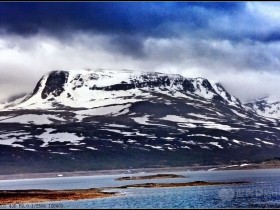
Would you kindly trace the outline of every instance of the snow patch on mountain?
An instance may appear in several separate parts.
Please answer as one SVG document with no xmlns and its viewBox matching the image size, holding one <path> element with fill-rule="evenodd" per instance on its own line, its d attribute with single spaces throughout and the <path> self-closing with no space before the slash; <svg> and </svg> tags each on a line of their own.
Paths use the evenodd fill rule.
<svg viewBox="0 0 280 210">
<path fill-rule="evenodd" d="M 25 147 L 20 144 L 18 144 L 23 142 L 23 141 L 28 139 L 32 137 L 29 133 L 25 132 L 10 132 L 8 133 L 1 133 L 0 136 L 0 145 L 8 145 L 14 147 Z"/>
<path fill-rule="evenodd" d="M 255 138 L 256 140 L 261 142 L 265 144 L 272 145 L 276 145 L 273 143 L 262 140 L 258 139 L 260 138 Z"/>
<path fill-rule="evenodd" d="M 244 114 L 242 114 L 232 109 L 231 110 L 232 112 L 237 115 L 243 118 L 249 118 Z"/>
<path fill-rule="evenodd" d="M 77 111 L 75 111 L 76 116 L 74 117 L 76 118 L 80 121 L 81 121 L 85 118 L 91 116 L 101 116 L 108 115 L 117 116 L 123 114 L 128 113 L 129 110 L 128 109 L 131 105 L 129 104 L 125 104 L 127 105 L 114 105 L 102 107 L 92 108 L 93 109 L 88 109 Z"/>
<path fill-rule="evenodd" d="M 270 118 L 280 119 L 280 98 L 278 97 L 265 97 L 263 98 L 257 99 L 246 103 L 245 105 L 248 107 L 249 107 L 259 115 Z"/>
<path fill-rule="evenodd" d="M 74 133 L 66 133 L 68 132 L 61 133 L 63 132 L 53 133 L 53 132 L 57 130 L 53 129 L 50 128 L 45 130 L 47 131 L 37 137 L 41 139 L 44 141 L 44 144 L 40 146 L 43 147 L 45 147 L 49 145 L 50 142 L 70 142 L 70 144 L 74 144 L 75 145 L 79 144 L 80 141 L 84 139 L 84 137 L 79 137 Z"/>
<path fill-rule="evenodd" d="M 212 85 L 216 92 L 225 100 L 229 103 L 229 105 L 240 107 L 241 106 L 241 102 L 235 97 L 229 94 L 224 88 L 221 84 L 222 83 L 212 83 Z"/>
<path fill-rule="evenodd" d="M 22 115 L 13 117 L 8 117 L 5 119 L 1 119 L 0 122 L 7 123 L 12 123 L 29 124 L 35 124 L 39 125 L 48 124 L 52 124 L 53 122 L 53 120 L 61 121 L 65 121 L 64 119 L 54 115 L 50 115 L 46 114 L 42 115 L 28 114 L 24 114 L 26 115 Z"/>
<path fill-rule="evenodd" d="M 209 144 L 213 145 L 221 149 L 222 149 L 224 148 L 220 145 L 219 144 L 218 142 L 209 142 Z"/>
<path fill-rule="evenodd" d="M 212 122 L 209 119 L 208 121 L 200 120 L 190 119 L 179 116 L 173 115 L 168 115 L 160 119 L 165 120 L 179 123 L 179 125 L 183 125 L 180 123 L 186 123 L 185 126 L 188 127 L 196 127 L 200 125 L 200 126 L 207 128 L 214 129 L 224 130 L 228 131 L 233 130 L 238 130 L 242 128 L 234 128 L 230 126 L 221 124 L 220 123 Z M 198 125 L 196 124 L 200 124 Z"/>
</svg>

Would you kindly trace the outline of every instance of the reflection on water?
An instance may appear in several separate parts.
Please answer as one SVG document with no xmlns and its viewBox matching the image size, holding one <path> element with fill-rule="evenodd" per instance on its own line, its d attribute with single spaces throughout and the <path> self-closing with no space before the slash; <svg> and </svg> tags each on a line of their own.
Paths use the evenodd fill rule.
<svg viewBox="0 0 280 210">
<path fill-rule="evenodd" d="M 122 189 L 110 190 L 120 192 L 120 195 L 115 197 L 89 200 L 54 202 L 42 203 L 45 204 L 55 204 L 65 208 L 210 208 L 237 207 L 241 208 L 258 207 L 275 208 L 280 207 L 280 169 L 269 169 L 265 170 L 223 171 L 219 171 L 173 172 L 187 177 L 185 178 L 148 180 L 126 181 L 115 181 L 115 179 L 126 175 L 112 175 L 81 177 L 61 177 L 44 179 L 28 180 L 6 181 L 0 181 L 0 189 L 76 189 L 102 187 L 111 187 L 137 183 L 154 182 L 180 182 L 203 181 L 249 181 L 251 184 L 239 185 L 216 186 L 182 187 L 172 188 L 136 189 Z"/>
</svg>

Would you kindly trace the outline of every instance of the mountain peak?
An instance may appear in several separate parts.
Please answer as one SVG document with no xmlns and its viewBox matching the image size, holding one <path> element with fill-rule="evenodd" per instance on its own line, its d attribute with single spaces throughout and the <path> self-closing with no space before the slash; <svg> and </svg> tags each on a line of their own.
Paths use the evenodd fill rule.
<svg viewBox="0 0 280 210">
<path fill-rule="evenodd" d="M 219 100 L 230 105 L 236 106 L 240 106 L 239 100 L 229 94 L 220 84 L 212 83 L 206 79 L 201 77 L 195 78 L 186 78 L 178 74 L 168 74 L 157 72 L 151 72 L 127 70 L 111 70 L 99 69 L 95 70 L 87 69 L 75 69 L 73 70 L 55 70 L 43 76 L 37 84 L 33 92 L 22 102 L 11 107 L 20 108 L 35 109 L 39 108 L 46 109 L 51 109 L 61 107 L 84 108 L 91 108 L 113 103 L 123 103 L 132 101 L 145 100 L 150 97 L 154 97 L 154 94 L 163 94 L 171 96 L 177 95 L 179 97 L 192 97 L 204 100 Z"/>
<path fill-rule="evenodd" d="M 279 97 L 271 96 L 265 96 L 251 101 L 244 104 L 248 107 L 249 107 L 259 115 L 266 117 L 279 119 L 280 117 L 280 99 Z"/>
</svg>

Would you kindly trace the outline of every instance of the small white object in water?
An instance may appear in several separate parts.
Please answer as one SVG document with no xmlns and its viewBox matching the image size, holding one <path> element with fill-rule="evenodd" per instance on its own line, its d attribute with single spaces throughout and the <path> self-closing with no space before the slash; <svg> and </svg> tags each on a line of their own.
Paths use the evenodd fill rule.
<svg viewBox="0 0 280 210">
<path fill-rule="evenodd" d="M 242 167 L 247 166 L 252 164 L 241 164 L 240 167 Z"/>
<path fill-rule="evenodd" d="M 206 171 L 213 171 L 217 169 L 218 168 L 211 168 Z"/>
<path fill-rule="evenodd" d="M 63 177 L 63 174 L 58 174 L 57 176 L 59 177 Z"/>
</svg>

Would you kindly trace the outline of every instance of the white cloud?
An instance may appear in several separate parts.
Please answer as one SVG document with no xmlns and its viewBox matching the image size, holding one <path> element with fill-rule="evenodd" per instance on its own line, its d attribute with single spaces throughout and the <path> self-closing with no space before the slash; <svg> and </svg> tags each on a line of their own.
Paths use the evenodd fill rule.
<svg viewBox="0 0 280 210">
<path fill-rule="evenodd" d="M 94 68 L 117 69 L 128 69 L 148 71 L 156 71 L 168 73 L 178 73 L 188 77 L 203 77 L 220 82 L 227 88 L 229 92 L 238 97 L 244 101 L 257 97 L 261 97 L 267 94 L 275 94 L 280 87 L 280 76 L 277 72 L 280 66 L 279 56 L 280 52 L 280 43 L 276 43 L 267 44 L 256 42 L 239 42 L 237 43 L 226 40 L 202 39 L 182 37 L 180 38 L 148 38 L 143 40 L 143 47 L 144 57 L 138 57 L 127 55 L 117 51 L 112 44 L 110 36 L 98 35 L 82 33 L 78 33 L 67 40 L 60 40 L 39 34 L 35 36 L 26 37 L 14 36 L 0 36 L 0 70 L 1 74 L 0 83 L 0 100 L 14 94 L 24 92 L 31 92 L 42 75 L 52 70 L 61 69 Z"/>
<path fill-rule="evenodd" d="M 279 2 L 247 2 L 247 8 L 249 12 L 255 16 L 257 16 L 261 19 L 263 20 L 266 19 L 274 22 L 274 23 L 279 25 L 279 23 L 278 21 L 280 17 L 280 6 Z"/>
</svg>

